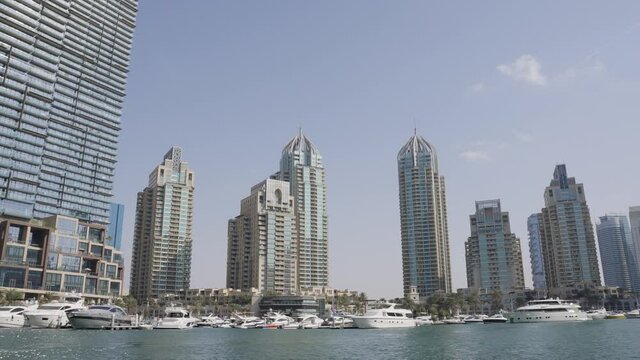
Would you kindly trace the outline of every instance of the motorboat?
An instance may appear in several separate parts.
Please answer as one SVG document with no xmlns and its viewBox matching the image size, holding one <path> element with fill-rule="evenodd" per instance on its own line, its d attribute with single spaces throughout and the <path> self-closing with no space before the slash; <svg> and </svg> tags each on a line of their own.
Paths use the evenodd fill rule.
<svg viewBox="0 0 640 360">
<path fill-rule="evenodd" d="M 509 319 L 511 323 L 525 323 L 548 322 L 565 322 L 590 320 L 586 312 L 582 311 L 580 306 L 576 303 L 556 298 L 550 299 L 529 301 L 526 306 L 520 307 L 509 315 Z"/>
<path fill-rule="evenodd" d="M 159 320 L 153 329 L 181 329 L 179 330 L 189 329 L 193 328 L 200 320 L 191 316 L 190 312 L 183 308 L 178 306 L 170 306 L 165 309 L 165 317 Z"/>
<path fill-rule="evenodd" d="M 316 315 L 305 315 L 297 318 L 297 322 L 299 325 L 300 329 L 317 329 L 323 324 L 324 320 Z"/>
<path fill-rule="evenodd" d="M 19 328 L 23 327 L 28 324 L 23 314 L 25 311 L 34 309 L 35 306 L 30 307 L 24 306 L 4 306 L 0 308 L 0 328 Z"/>
<path fill-rule="evenodd" d="M 330 317 L 326 319 L 321 327 L 325 327 L 333 329 L 355 328 L 355 323 L 351 317 L 335 315 Z"/>
<path fill-rule="evenodd" d="M 470 316 L 466 316 L 463 320 L 465 324 L 482 324 L 484 323 L 484 319 L 488 317 L 485 315 L 468 315 Z"/>
<path fill-rule="evenodd" d="M 483 321 L 484 324 L 500 323 L 504 323 L 508 322 L 508 320 L 503 314 L 499 313 L 483 319 Z"/>
<path fill-rule="evenodd" d="M 199 327 L 212 327 L 216 328 L 223 324 L 224 324 L 224 320 L 221 318 L 212 314 L 210 314 L 207 316 L 202 318 L 201 321 L 197 322 L 196 326 Z"/>
<path fill-rule="evenodd" d="M 606 318 L 607 314 L 607 312 L 605 308 L 601 308 L 599 309 L 595 309 L 589 310 L 586 312 L 589 317 L 593 320 L 601 320 Z"/>
<path fill-rule="evenodd" d="M 464 320 L 466 316 L 462 315 L 463 316 L 456 316 L 449 318 L 443 320 L 445 324 L 450 325 L 454 325 L 465 324 L 465 320 Z"/>
<path fill-rule="evenodd" d="M 640 311 L 639 309 L 635 309 L 626 313 L 625 316 L 628 319 L 640 319 Z"/>
<path fill-rule="evenodd" d="M 275 312 L 277 313 L 269 313 L 265 315 L 265 321 L 264 325 L 260 326 L 264 329 L 282 329 L 283 327 L 295 322 L 291 317 L 282 314 Z"/>
<path fill-rule="evenodd" d="M 419 316 L 415 318 L 416 326 L 433 325 L 434 323 L 431 316 L 429 315 L 422 315 L 424 316 Z"/>
<path fill-rule="evenodd" d="M 605 318 L 611 320 L 617 320 L 626 319 L 625 313 L 623 312 L 611 311 L 613 312 L 608 312 Z"/>
<path fill-rule="evenodd" d="M 260 328 L 264 326 L 265 322 L 263 319 L 256 317 L 251 316 L 249 317 L 245 317 L 243 322 L 239 324 L 236 324 L 235 328 L 244 329 L 251 329 Z"/>
<path fill-rule="evenodd" d="M 132 325 L 131 319 L 123 309 L 114 305 L 106 304 L 108 305 L 93 305 L 88 307 L 88 309 L 76 311 L 68 314 L 69 321 L 74 329 L 104 329 L 116 326 L 128 326 Z"/>
<path fill-rule="evenodd" d="M 362 329 L 381 328 L 399 328 L 414 327 L 416 326 L 416 322 L 412 315 L 411 311 L 406 309 L 396 308 L 396 304 L 386 304 L 385 307 L 378 309 L 371 309 L 367 311 L 365 315 L 357 316 L 353 316 L 353 319 L 357 327 Z"/>
<path fill-rule="evenodd" d="M 75 295 L 67 295 L 60 300 L 40 305 L 36 310 L 28 310 L 23 313 L 29 326 L 32 328 L 61 328 L 70 327 L 70 323 L 68 318 L 68 314 L 77 311 L 85 309 L 84 304 L 84 299 Z"/>
</svg>

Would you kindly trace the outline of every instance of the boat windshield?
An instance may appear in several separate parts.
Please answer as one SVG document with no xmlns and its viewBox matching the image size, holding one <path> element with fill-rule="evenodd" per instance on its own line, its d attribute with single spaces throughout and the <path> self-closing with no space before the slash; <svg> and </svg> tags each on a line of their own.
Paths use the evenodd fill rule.
<svg viewBox="0 0 640 360">
<path fill-rule="evenodd" d="M 90 306 L 89 309 L 96 310 L 111 310 L 111 307 L 107 306 L 95 305 L 94 306 Z"/>
<path fill-rule="evenodd" d="M 42 306 L 38 307 L 38 310 L 61 310 L 62 306 L 60 305 L 40 305 Z"/>
<path fill-rule="evenodd" d="M 180 318 L 187 317 L 186 315 L 181 312 L 170 312 L 168 315 L 169 318 Z"/>
<path fill-rule="evenodd" d="M 14 308 L 12 307 L 0 307 L 0 312 L 7 312 L 12 310 Z"/>
</svg>

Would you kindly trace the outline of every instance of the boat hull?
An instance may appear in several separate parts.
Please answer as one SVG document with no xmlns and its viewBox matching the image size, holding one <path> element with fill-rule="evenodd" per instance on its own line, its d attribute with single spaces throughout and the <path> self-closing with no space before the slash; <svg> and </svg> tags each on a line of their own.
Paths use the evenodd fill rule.
<svg viewBox="0 0 640 360">
<path fill-rule="evenodd" d="M 70 324 L 68 319 L 66 315 L 63 311 L 59 311 L 61 312 L 49 313 L 26 314 L 25 317 L 27 320 L 29 327 L 34 328 L 57 328 L 68 327 Z"/>
<path fill-rule="evenodd" d="M 10 316 L 6 316 L 0 317 L 0 328 L 19 328 L 24 327 L 26 322 L 24 316 L 22 315 L 12 315 Z"/>
<path fill-rule="evenodd" d="M 71 326 L 75 329 L 101 329 L 110 328 L 112 325 L 112 318 L 99 317 L 95 316 L 94 317 L 86 316 L 74 316 L 69 319 Z M 118 326 L 131 326 L 131 320 L 120 319 L 114 319 L 113 325 Z"/>
<path fill-rule="evenodd" d="M 511 323 L 529 323 L 552 322 L 575 322 L 591 320 L 586 313 L 581 311 L 577 312 L 545 312 L 535 311 L 529 312 L 524 311 L 510 314 L 509 321 Z"/>
<path fill-rule="evenodd" d="M 415 319 L 409 318 L 398 318 L 380 317 L 376 318 L 362 317 L 354 317 L 353 319 L 357 327 L 361 329 L 367 329 L 390 328 L 402 328 L 415 327 L 416 323 Z"/>
<path fill-rule="evenodd" d="M 185 330 L 193 328 L 198 321 L 198 319 L 180 318 L 177 319 L 171 318 L 163 320 L 161 320 L 153 329 L 165 330 L 163 329 L 170 330 Z"/>
</svg>

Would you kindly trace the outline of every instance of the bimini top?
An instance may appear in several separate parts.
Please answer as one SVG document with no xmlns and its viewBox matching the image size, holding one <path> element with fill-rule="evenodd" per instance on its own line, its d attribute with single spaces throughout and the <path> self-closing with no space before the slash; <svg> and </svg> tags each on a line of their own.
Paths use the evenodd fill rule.
<svg viewBox="0 0 640 360">
<path fill-rule="evenodd" d="M 319 154 L 319 151 L 315 145 L 303 134 L 301 128 L 298 134 L 291 140 L 287 144 L 283 149 L 282 153 L 292 153 L 296 152 L 307 153 L 314 153 Z"/>
<path fill-rule="evenodd" d="M 434 146 L 429 143 L 421 136 L 416 133 L 409 140 L 400 150 L 398 154 L 398 161 L 410 154 L 414 160 L 414 166 L 418 165 L 417 164 L 417 154 L 430 154 L 435 168 L 437 168 L 437 154 Z"/>
</svg>

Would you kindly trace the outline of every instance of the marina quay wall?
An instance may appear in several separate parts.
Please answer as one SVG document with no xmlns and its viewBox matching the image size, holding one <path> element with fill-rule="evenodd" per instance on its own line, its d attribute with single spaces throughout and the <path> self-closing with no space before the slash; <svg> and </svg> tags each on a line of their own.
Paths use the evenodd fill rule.
<svg viewBox="0 0 640 360">
<path fill-rule="evenodd" d="M 0 217 L 0 288 L 13 289 L 23 293 L 25 298 L 38 298 L 43 294 L 61 295 L 72 292 L 80 294 L 89 302 L 103 302 L 122 295 L 124 268 L 124 261 L 121 252 L 109 244 L 106 225 L 91 223 L 67 216 L 57 215 L 40 220 L 5 217 Z"/>
</svg>

